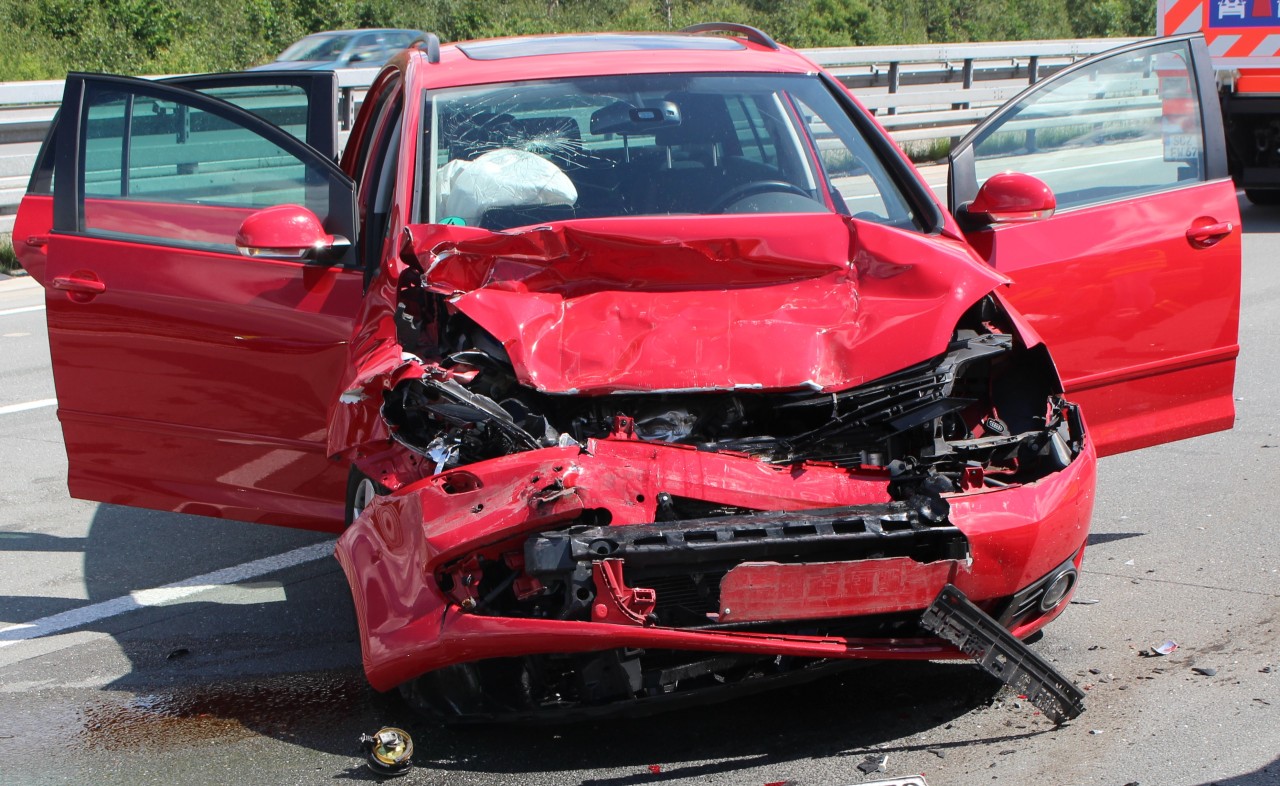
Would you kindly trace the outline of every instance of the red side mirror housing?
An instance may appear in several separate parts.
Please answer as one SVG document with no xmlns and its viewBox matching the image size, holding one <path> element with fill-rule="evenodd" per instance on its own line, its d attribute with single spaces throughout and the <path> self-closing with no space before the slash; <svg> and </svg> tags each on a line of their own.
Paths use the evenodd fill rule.
<svg viewBox="0 0 1280 786">
<path fill-rule="evenodd" d="M 1056 208 L 1056 198 L 1047 184 L 1033 176 L 1014 172 L 1005 172 L 993 176 L 984 183 L 973 201 L 963 208 L 970 217 L 986 224 L 1016 223 L 1040 220 L 1052 216 Z"/>
<path fill-rule="evenodd" d="M 296 260 L 319 259 L 349 246 L 347 238 L 326 233 L 319 219 L 307 208 L 292 204 L 269 207 L 250 214 L 240 225 L 235 242 L 242 255 L 253 257 Z"/>
</svg>

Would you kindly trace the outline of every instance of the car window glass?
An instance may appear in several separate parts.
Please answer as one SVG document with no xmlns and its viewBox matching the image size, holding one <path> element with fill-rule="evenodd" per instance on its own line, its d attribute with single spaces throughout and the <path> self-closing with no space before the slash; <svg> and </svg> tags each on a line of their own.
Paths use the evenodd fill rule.
<svg viewBox="0 0 1280 786">
<path fill-rule="evenodd" d="M 1062 210 L 1205 180 L 1204 145 L 1197 92 L 1186 42 L 1176 42 L 1108 58 L 1089 68 L 1072 73 L 1022 100 L 996 124 L 984 130 L 973 148 L 979 185 L 993 174 L 1013 170 L 1038 177 L 1051 187 Z"/>
<path fill-rule="evenodd" d="M 226 101 L 255 114 L 276 125 L 304 142 L 316 143 L 308 138 L 308 115 L 310 107 L 310 97 L 306 89 L 299 85 L 241 85 L 222 87 L 196 87 L 200 92 Z M 55 118 L 43 144 L 27 192 L 38 194 L 52 194 L 56 118 Z"/>
<path fill-rule="evenodd" d="M 408 33 L 398 32 L 387 34 L 385 41 L 387 45 L 391 50 L 396 51 L 406 48 L 412 41 L 414 36 Z"/>
<path fill-rule="evenodd" d="M 903 218 L 911 215 L 901 194 L 887 184 L 887 175 L 880 167 L 871 149 L 860 135 L 851 136 L 841 131 L 838 123 L 828 122 L 828 118 L 843 116 L 832 114 L 833 105 L 828 105 L 822 113 L 804 101 L 796 99 L 795 105 L 817 154 L 825 179 L 848 213 L 858 218 L 883 223 L 903 223 Z"/>
<path fill-rule="evenodd" d="M 323 61 L 336 59 L 344 50 L 350 37 L 335 35 L 323 35 L 321 36 L 310 36 L 299 41 L 287 48 L 276 60 L 280 61 Z"/>
<path fill-rule="evenodd" d="M 776 144 L 772 136 L 777 126 L 773 123 L 766 123 L 763 115 L 755 101 L 743 96 L 735 96 L 727 100 L 726 104 L 736 132 L 743 157 L 762 164 L 772 164 L 776 159 Z"/>
<path fill-rule="evenodd" d="M 220 99 L 253 113 L 286 131 L 302 141 L 307 141 L 309 98 L 306 88 L 296 85 L 246 85 L 225 87 L 199 88 L 200 92 Z"/>
<path fill-rule="evenodd" d="M 239 224 L 252 210 L 280 204 L 304 204 L 324 222 L 329 202 L 328 174 L 294 156 L 270 140 L 223 117 L 174 100 L 161 100 L 150 96 L 90 88 L 86 96 L 82 130 L 84 183 L 83 219 L 85 232 L 121 234 L 182 243 L 197 243 L 232 248 Z M 196 213 L 182 209 L 185 205 L 207 208 Z"/>
<path fill-rule="evenodd" d="M 910 228 L 918 225 L 899 189 L 850 118 L 818 78 L 806 75 L 682 74 L 580 78 L 441 90 L 427 95 L 419 188 L 431 195 L 421 200 L 420 221 L 470 224 L 498 230 L 562 219 L 667 214 L 846 212 L 841 188 L 860 198 L 863 217 Z M 795 106 L 804 105 L 811 121 L 800 121 Z M 856 159 L 859 170 L 834 165 Z M 827 171 L 842 181 L 823 179 Z"/>
<path fill-rule="evenodd" d="M 356 38 L 350 50 L 349 59 L 353 61 L 357 61 L 374 59 L 380 53 L 381 49 L 376 35 L 366 34 Z"/>
</svg>

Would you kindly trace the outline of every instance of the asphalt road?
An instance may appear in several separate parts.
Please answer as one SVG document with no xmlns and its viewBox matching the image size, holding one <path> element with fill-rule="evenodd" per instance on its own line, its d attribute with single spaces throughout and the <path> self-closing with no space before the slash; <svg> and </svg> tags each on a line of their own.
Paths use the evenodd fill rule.
<svg viewBox="0 0 1280 786">
<path fill-rule="evenodd" d="M 7 468 L 0 476 L 0 784 L 311 784 L 372 780 L 356 750 L 357 737 L 382 725 L 401 725 L 415 735 L 418 768 L 398 783 L 640 786 L 694 780 L 715 784 L 857 784 L 886 774 L 864 775 L 857 767 L 870 755 L 888 754 L 887 775 L 924 774 L 930 784 L 1130 784 L 1256 786 L 1280 783 L 1280 544 L 1272 499 L 1280 474 L 1280 211 L 1245 206 L 1245 273 L 1237 425 L 1233 431 L 1103 460 L 1091 543 L 1077 599 L 1098 602 L 1073 605 L 1033 647 L 1088 690 L 1086 714 L 1059 729 L 967 664 L 876 665 L 804 687 L 676 715 L 589 725 L 449 730 L 413 717 L 397 698 L 373 693 L 363 682 L 346 585 L 322 535 L 71 501 L 64 486 L 65 459 L 53 406 L 40 289 L 0 283 L 0 450 Z M 1182 646 L 1167 658 L 1144 658 L 1138 652 L 1169 638 Z"/>
</svg>

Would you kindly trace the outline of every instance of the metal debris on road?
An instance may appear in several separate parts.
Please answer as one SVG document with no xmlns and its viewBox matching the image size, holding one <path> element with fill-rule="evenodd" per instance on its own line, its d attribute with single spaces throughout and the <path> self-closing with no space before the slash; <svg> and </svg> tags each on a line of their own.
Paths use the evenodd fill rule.
<svg viewBox="0 0 1280 786">
<path fill-rule="evenodd" d="M 1072 599 L 1070 602 L 1071 605 L 1093 605 L 1099 603 L 1099 599 L 1089 598 L 1081 598 L 1077 599 Z"/>
<path fill-rule="evenodd" d="M 393 727 L 384 727 L 373 735 L 361 734 L 360 741 L 361 750 L 365 753 L 368 767 L 375 773 L 382 776 L 399 776 L 408 772 L 412 767 L 413 742 L 409 734 L 401 729 Z"/>
</svg>

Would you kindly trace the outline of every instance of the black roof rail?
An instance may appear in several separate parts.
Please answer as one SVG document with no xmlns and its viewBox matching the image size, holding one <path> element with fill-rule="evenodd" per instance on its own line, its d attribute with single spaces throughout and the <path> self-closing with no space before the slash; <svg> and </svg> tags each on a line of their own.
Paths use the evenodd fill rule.
<svg viewBox="0 0 1280 786">
<path fill-rule="evenodd" d="M 759 44 L 774 50 L 780 50 L 779 44 L 767 34 L 757 28 L 743 24 L 719 22 L 707 22 L 684 27 L 678 32 L 695 34 L 708 33 L 728 33 L 741 36 L 754 43 Z"/>
<path fill-rule="evenodd" d="M 437 35 L 433 33 L 427 32 L 413 42 L 409 47 L 424 50 L 427 54 L 427 60 L 429 63 L 436 64 L 440 62 L 440 41 Z"/>
</svg>

